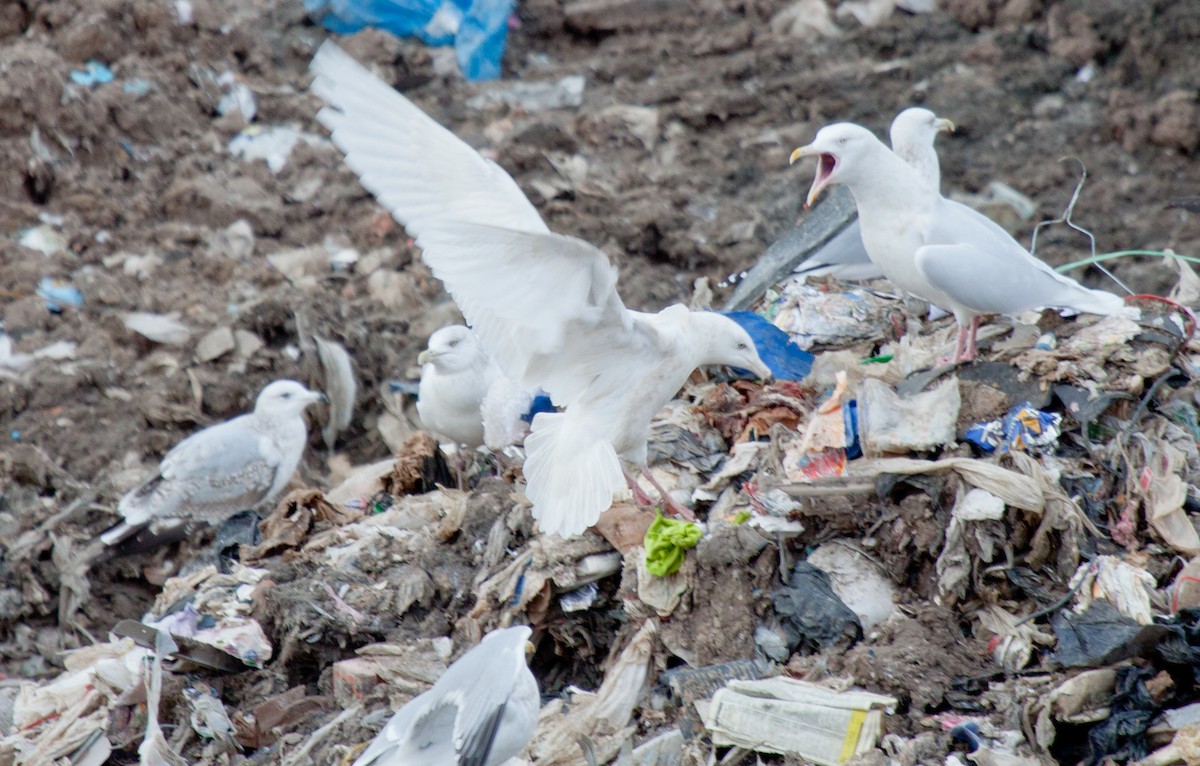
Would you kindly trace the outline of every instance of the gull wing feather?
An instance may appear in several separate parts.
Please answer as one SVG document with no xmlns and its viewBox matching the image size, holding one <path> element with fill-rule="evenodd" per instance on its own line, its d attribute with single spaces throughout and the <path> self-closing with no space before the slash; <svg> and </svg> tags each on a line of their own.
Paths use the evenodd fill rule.
<svg viewBox="0 0 1200 766">
<path fill-rule="evenodd" d="M 426 223 L 442 218 L 511 227 L 522 231 L 548 232 L 544 221 L 514 181 L 503 169 L 478 153 L 328 40 L 321 46 L 310 65 L 315 77 L 311 90 L 331 105 L 319 111 L 318 120 L 331 131 L 333 142 L 345 153 L 347 166 L 413 236 L 420 236 Z"/>
<path fill-rule="evenodd" d="M 528 388 L 543 387 L 557 404 L 567 404 L 579 398 L 598 377 L 645 352 L 657 337 L 625 307 L 616 291 L 616 271 L 603 252 L 580 239 L 549 233 L 542 234 L 458 221 L 441 221 L 428 225 L 417 240 L 431 269 L 445 284 L 471 326 L 502 370 Z"/>
<path fill-rule="evenodd" d="M 160 463 L 160 474 L 167 480 L 187 480 L 197 478 L 228 476 L 240 472 L 248 466 L 261 465 L 265 468 L 277 465 L 282 457 L 279 452 L 265 435 L 250 426 L 251 415 L 243 415 L 226 422 L 217 424 L 187 437 L 170 450 Z"/>
<path fill-rule="evenodd" d="M 1112 313 L 1124 305 L 1120 297 L 1103 291 L 1090 289 L 1059 273 L 1021 247 L 1003 228 L 985 216 L 962 204 L 942 199 L 925 246 L 915 253 L 915 265 L 932 285 L 963 306 L 977 313 L 1014 313 L 1028 309 L 1052 306 L 1102 314 Z"/>
</svg>

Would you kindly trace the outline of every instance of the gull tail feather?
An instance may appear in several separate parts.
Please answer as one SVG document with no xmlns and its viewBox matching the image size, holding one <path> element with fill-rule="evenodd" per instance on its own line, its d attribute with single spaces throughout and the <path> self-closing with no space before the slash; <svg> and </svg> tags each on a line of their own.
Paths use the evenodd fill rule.
<svg viewBox="0 0 1200 766">
<path fill-rule="evenodd" d="M 533 504 L 533 514 L 543 532 L 568 537 L 580 534 L 597 521 L 602 513 L 611 506 L 613 493 L 626 485 L 619 459 L 611 443 L 568 413 L 540 413 L 534 418 L 532 430 L 525 442 L 527 455 L 524 467 L 527 496 Z"/>
<path fill-rule="evenodd" d="M 1112 293 L 1102 290 L 1087 288 L 1080 285 L 1075 285 L 1079 288 L 1075 291 L 1066 307 L 1077 311 L 1101 315 L 1107 315 L 1118 312 L 1125 304 L 1124 299 Z"/>
<path fill-rule="evenodd" d="M 155 505 L 161 503 L 160 491 L 163 480 L 160 474 L 135 488 L 121 498 L 117 510 L 124 519 L 101 534 L 99 539 L 107 546 L 113 546 L 123 541 L 146 527 L 155 515 Z"/>
</svg>

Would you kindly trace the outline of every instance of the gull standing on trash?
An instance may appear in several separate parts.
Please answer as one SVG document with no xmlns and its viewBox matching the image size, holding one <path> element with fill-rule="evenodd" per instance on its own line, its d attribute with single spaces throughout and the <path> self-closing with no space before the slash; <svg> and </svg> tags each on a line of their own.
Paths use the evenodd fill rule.
<svg viewBox="0 0 1200 766">
<path fill-rule="evenodd" d="M 206 428 L 184 439 L 163 458 L 156 475 L 122 497 L 117 507 L 124 520 L 99 536 L 104 545 L 114 545 L 154 522 L 166 519 L 200 520 L 216 524 L 241 511 L 252 510 L 276 498 L 295 472 L 307 442 L 307 428 L 302 412 L 309 404 L 326 399 L 323 394 L 311 391 L 296 381 L 284 379 L 269 383 L 257 397 L 253 412 Z"/>
<path fill-rule="evenodd" d="M 313 58 L 313 91 L 331 104 L 317 115 L 362 182 L 415 238 L 434 274 L 445 284 L 487 352 L 509 376 L 527 388 L 542 387 L 565 412 L 537 414 L 525 442 L 526 494 L 543 531 L 568 536 L 584 532 L 611 505 L 614 493 L 632 481 L 621 465 L 621 457 L 645 469 L 649 425 L 654 414 L 676 394 L 696 367 L 727 364 L 769 379 L 770 375 L 747 333 L 732 320 L 711 312 L 693 312 L 678 304 L 655 314 L 628 311 L 616 291 L 617 271 L 603 252 L 582 240 L 552 233 L 514 180 L 328 41 Z M 670 509 L 687 514 L 656 485 Z"/>
<path fill-rule="evenodd" d="M 892 151 L 916 170 L 919 175 L 935 189 L 940 190 L 940 165 L 934 142 L 940 132 L 954 132 L 955 126 L 951 120 L 940 118 L 930 110 L 919 107 L 910 107 L 897 114 L 890 125 L 890 140 Z M 859 221 L 855 219 L 825 245 L 798 265 L 794 273 L 816 276 L 828 274 L 842 280 L 868 280 L 883 276 L 883 272 L 868 256 L 863 244 Z"/>
<path fill-rule="evenodd" d="M 531 630 L 524 625 L 492 631 L 448 668 L 432 688 L 408 702 L 393 717 L 352 766 L 496 766 L 519 754 L 532 737 L 536 727 L 540 706 L 539 688 L 526 662 Z"/>
<path fill-rule="evenodd" d="M 484 445 L 495 452 L 519 443 L 526 433 L 526 422 L 521 418 L 529 412 L 534 396 L 503 373 L 487 354 L 469 328 L 462 325 L 451 325 L 437 330 L 429 339 L 427 349 L 417 357 L 422 370 L 418 391 L 417 410 L 424 426 L 441 439 L 471 448 Z"/>
<path fill-rule="evenodd" d="M 864 244 L 871 259 L 897 287 L 954 313 L 959 329 L 953 362 L 973 360 L 980 315 L 1011 314 L 1034 308 L 1055 307 L 1096 314 L 1110 314 L 1123 307 L 1123 300 L 1114 294 L 1085 287 L 1055 271 L 1027 251 L 996 223 L 965 205 L 944 198 L 912 168 L 863 127 L 849 122 L 822 127 L 811 144 L 794 150 L 789 161 L 811 156 L 818 158 L 818 168 L 806 202 L 811 203 L 825 186 L 841 183 L 849 187 L 856 201 Z"/>
</svg>

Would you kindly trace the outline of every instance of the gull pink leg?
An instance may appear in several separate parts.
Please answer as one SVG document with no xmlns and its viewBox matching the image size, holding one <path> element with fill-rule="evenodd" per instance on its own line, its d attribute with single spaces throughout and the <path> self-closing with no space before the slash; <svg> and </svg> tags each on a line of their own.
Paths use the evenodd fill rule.
<svg viewBox="0 0 1200 766">
<path fill-rule="evenodd" d="M 642 489 L 634 477 L 622 468 L 622 471 L 628 486 L 633 494 L 635 503 L 640 506 L 653 506 L 655 501 Z"/>
<path fill-rule="evenodd" d="M 938 364 L 940 365 L 957 364 L 963 360 L 966 339 L 965 332 L 965 328 L 961 325 L 956 325 L 956 341 L 955 352 L 953 356 L 944 356 L 939 359 Z"/>
<path fill-rule="evenodd" d="M 980 325 L 980 317 L 976 316 L 971 319 L 969 327 L 969 338 L 966 349 L 966 353 L 963 357 L 963 361 L 973 361 L 976 357 L 977 352 L 976 341 L 977 332 Z"/>
<path fill-rule="evenodd" d="M 689 521 L 695 521 L 696 517 L 691 511 L 674 500 L 670 495 L 656 480 L 647 467 L 643 466 L 641 469 L 642 474 L 651 484 L 661 496 L 664 509 Z"/>
</svg>

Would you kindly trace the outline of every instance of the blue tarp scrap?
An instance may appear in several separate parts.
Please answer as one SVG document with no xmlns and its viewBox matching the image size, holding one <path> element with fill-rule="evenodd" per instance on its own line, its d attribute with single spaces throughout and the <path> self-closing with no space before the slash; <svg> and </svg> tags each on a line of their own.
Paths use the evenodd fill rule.
<svg viewBox="0 0 1200 766">
<path fill-rule="evenodd" d="M 385 30 L 397 36 L 416 36 L 430 46 L 454 45 L 460 69 L 469 81 L 498 79 L 509 19 L 514 9 L 514 0 L 304 0 L 304 7 L 309 16 L 336 34 L 351 34 L 369 26 Z"/>
<path fill-rule="evenodd" d="M 721 313 L 739 324 L 751 337 L 761 358 L 771 370 L 776 379 L 782 380 L 799 381 L 808 375 L 813 365 L 814 356 L 796 345 L 788 334 L 758 314 L 748 311 L 731 311 Z"/>
</svg>

